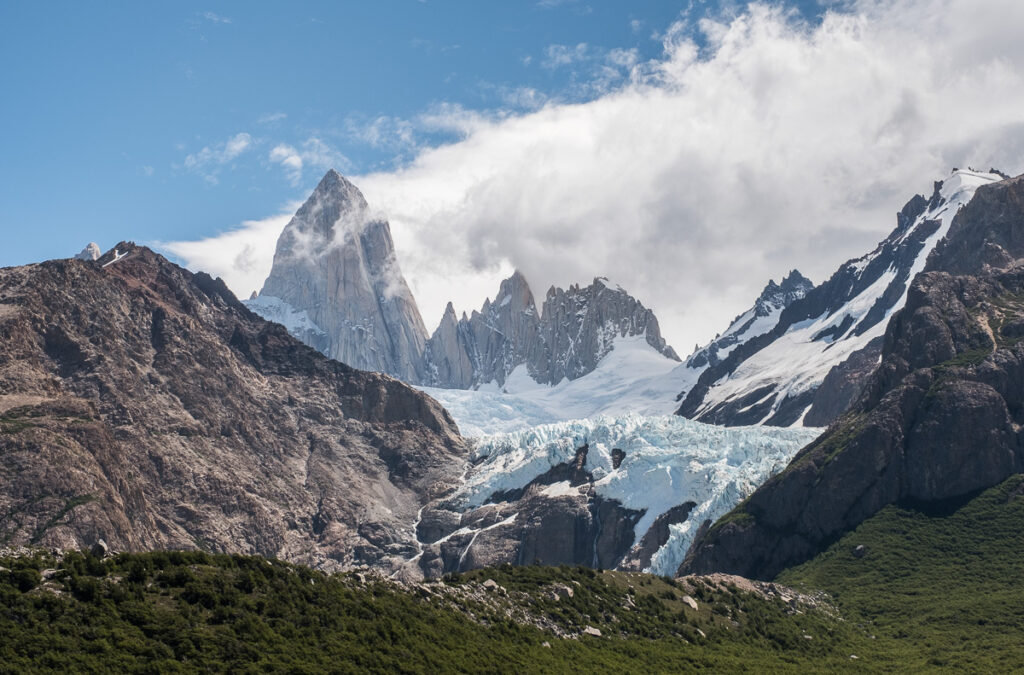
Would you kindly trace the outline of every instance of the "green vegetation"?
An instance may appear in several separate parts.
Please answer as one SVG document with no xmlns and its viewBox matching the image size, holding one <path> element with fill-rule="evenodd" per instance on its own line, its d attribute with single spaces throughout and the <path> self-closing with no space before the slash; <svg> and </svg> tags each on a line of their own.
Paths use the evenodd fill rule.
<svg viewBox="0 0 1024 675">
<path fill-rule="evenodd" d="M 975 366 L 983 362 L 993 351 L 992 345 L 973 349 L 959 354 L 953 358 L 934 366 L 934 370 L 939 374 L 943 374 L 952 368 Z"/>
<path fill-rule="evenodd" d="M 43 553 L 0 559 L 0 672 L 574 672 L 675 672 L 706 669 L 716 672 L 965 672 L 1008 672 L 1024 664 L 1024 528 L 1024 477 L 1018 476 L 963 503 L 930 508 L 887 507 L 807 564 L 788 570 L 760 593 L 738 587 L 728 578 L 670 578 L 576 567 L 502 567 L 449 576 L 439 581 L 404 586 L 372 575 L 323 573 L 261 557 L 216 555 L 198 551 L 121 554 L 102 560 L 88 553 L 70 553 L 59 559 Z M 801 590 L 806 596 L 790 603 L 783 585 Z M 601 637 L 583 634 L 589 627 L 600 631 Z"/>
<path fill-rule="evenodd" d="M 954 504 L 927 512 L 910 508 L 887 507 L 810 562 L 782 573 L 777 582 L 798 588 L 823 589 L 830 593 L 847 621 L 868 631 L 877 638 L 861 648 L 861 663 L 886 663 L 901 671 L 1009 672 L 1019 669 L 1024 660 L 1024 539 L 1024 477 L 1016 476 L 956 508 Z M 861 559 L 853 555 L 854 548 L 863 545 L 867 553 Z"/>
<path fill-rule="evenodd" d="M 846 642 L 855 631 L 827 613 L 809 609 L 796 614 L 783 601 L 705 582 L 684 588 L 681 582 L 659 577 L 575 568 L 506 567 L 460 575 L 438 582 L 407 587 L 354 574 L 328 575 L 273 560 L 192 552 L 161 552 L 114 556 L 103 561 L 89 554 L 71 553 L 58 560 L 42 554 L 0 560 L 0 668 L 0 672 L 481 672 L 568 672 L 673 672 L 706 668 L 718 670 L 798 671 L 818 665 L 835 669 L 848 665 L 848 655 L 834 645 Z M 682 600 L 689 591 L 700 607 L 694 611 Z M 601 638 L 581 634 L 587 626 L 601 630 Z M 498 589 L 483 586 L 488 579 L 498 582 Z"/>
</svg>

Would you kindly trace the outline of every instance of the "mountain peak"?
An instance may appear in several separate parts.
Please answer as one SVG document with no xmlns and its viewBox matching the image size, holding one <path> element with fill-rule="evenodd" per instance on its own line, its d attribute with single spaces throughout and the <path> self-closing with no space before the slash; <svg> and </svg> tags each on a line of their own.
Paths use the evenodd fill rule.
<svg viewBox="0 0 1024 675">
<path fill-rule="evenodd" d="M 362 369 L 381 371 L 408 381 L 418 381 L 421 376 L 424 344 L 427 336 L 416 303 L 400 270 L 388 222 L 373 216 L 360 190 L 335 170 L 330 170 L 281 233 L 277 243 L 272 269 L 259 295 L 277 298 L 297 312 L 306 312 L 318 335 L 328 335 L 326 345 L 314 344 L 330 357 Z"/>
<path fill-rule="evenodd" d="M 343 210 L 353 210 L 362 212 L 369 208 L 363 193 L 350 181 L 334 169 L 330 169 L 323 177 L 298 213 L 307 213 L 312 216 L 318 211 L 327 207 L 339 208 Z"/>
<path fill-rule="evenodd" d="M 805 292 L 814 286 L 813 282 L 800 273 L 797 269 L 793 269 L 789 273 L 782 281 L 779 287 L 786 291 L 800 289 L 804 289 Z"/>
<path fill-rule="evenodd" d="M 786 306 L 794 300 L 802 297 L 813 288 L 814 284 L 797 270 L 793 269 L 782 280 L 781 284 L 777 284 L 774 280 L 770 280 L 763 290 L 758 299 L 758 305 L 770 305 L 762 309 L 764 313 L 770 312 L 772 308 L 779 309 Z"/>
</svg>

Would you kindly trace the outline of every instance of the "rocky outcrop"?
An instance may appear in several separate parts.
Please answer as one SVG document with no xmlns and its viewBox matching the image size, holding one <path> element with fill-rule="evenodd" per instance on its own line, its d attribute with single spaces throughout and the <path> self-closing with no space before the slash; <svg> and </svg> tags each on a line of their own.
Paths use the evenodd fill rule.
<svg viewBox="0 0 1024 675">
<path fill-rule="evenodd" d="M 480 310 L 456 320 L 453 307 L 449 304 L 438 328 L 427 343 L 427 361 L 431 370 L 427 384 L 448 388 L 468 389 L 491 381 L 503 385 L 507 376 L 518 365 L 527 364 L 532 368 L 546 356 L 540 325 L 540 316 L 527 281 L 517 270 L 511 277 L 503 281 L 493 304 L 488 298 Z"/>
<path fill-rule="evenodd" d="M 539 383 L 556 384 L 563 379 L 576 379 L 594 370 L 600 360 L 610 352 L 617 337 L 644 336 L 648 345 L 668 358 L 676 361 L 680 358 L 661 336 L 658 321 L 654 314 L 619 286 L 599 277 L 586 287 L 571 285 L 568 290 L 552 287 L 547 293 L 543 306 L 541 332 L 546 351 L 534 365 L 535 378 Z"/>
<path fill-rule="evenodd" d="M 757 578 L 769 578 L 788 566 L 804 561 L 889 503 L 912 503 L 925 509 L 969 496 L 1024 470 L 1024 327 L 1024 177 L 980 187 L 972 200 L 953 218 L 948 237 L 929 258 L 927 270 L 914 279 L 904 308 L 892 318 L 886 329 L 881 361 L 854 407 L 821 438 L 800 452 L 784 472 L 765 483 L 743 504 L 712 527 L 692 548 L 682 570 L 741 572 Z"/>
<path fill-rule="evenodd" d="M 564 379 L 573 380 L 592 372 L 613 347 L 616 338 L 643 336 L 649 345 L 667 358 L 680 360 L 661 336 L 658 321 L 652 312 L 622 289 L 601 277 L 585 288 L 574 284 L 567 290 L 551 287 L 539 312 L 525 277 L 517 271 L 503 282 L 494 301 L 486 300 L 481 310 L 457 320 L 453 307 L 449 304 L 438 328 L 427 343 L 428 385 L 448 388 L 470 388 L 491 382 L 503 386 L 508 375 L 519 366 L 525 366 L 527 374 L 535 381 L 544 384 L 556 384 Z"/>
<path fill-rule="evenodd" d="M 788 426 L 799 422 L 821 424 L 830 423 L 863 385 L 863 375 L 868 373 L 862 357 L 871 342 L 881 337 L 889 317 L 903 306 L 911 278 L 923 268 L 928 255 L 948 232 L 955 213 L 972 198 L 977 188 L 1002 180 L 998 174 L 956 170 L 947 180 L 936 183 L 930 199 L 917 194 L 898 212 L 896 229 L 869 254 L 843 264 L 828 280 L 785 307 L 770 330 L 738 344 L 716 363 L 708 356 L 708 366 L 684 396 L 677 414 L 709 423 L 728 425 L 761 424 Z M 858 361 L 836 372 L 827 394 L 816 398 L 816 392 L 829 372 L 851 358 Z M 848 386 L 832 391 L 838 380 L 848 380 Z"/>
<path fill-rule="evenodd" d="M 418 531 L 424 544 L 422 555 L 410 561 L 411 575 L 439 576 L 446 573 L 502 564 L 582 565 L 611 569 L 619 566 L 634 544 L 634 528 L 645 512 L 624 508 L 618 501 L 603 499 L 593 489 L 594 478 L 585 468 L 588 446 L 578 448 L 573 461 L 557 465 L 516 491 L 494 494 L 484 506 L 459 512 L 456 504 L 441 499 L 424 510 Z"/>
<path fill-rule="evenodd" d="M 449 415 L 434 400 L 385 375 L 360 371 L 327 358 L 293 339 L 282 327 L 251 314 L 219 280 L 185 271 L 145 248 L 124 243 L 95 262 L 60 260 L 0 271 L 0 540 L 11 543 L 86 549 L 102 539 L 112 550 L 187 549 L 255 553 L 333 569 L 368 563 L 387 570 L 415 554 L 419 546 L 412 527 L 419 509 L 457 484 L 468 453 Z"/>
<path fill-rule="evenodd" d="M 274 298 L 292 311 L 306 313 L 316 329 L 326 336 L 323 344 L 311 342 L 328 356 L 359 369 L 383 372 L 413 383 L 423 381 L 425 370 L 423 355 L 427 334 L 414 299 L 400 270 L 387 221 L 373 214 L 360 190 L 332 169 L 326 174 L 310 197 L 287 225 L 278 240 L 272 269 L 260 293 L 260 298 Z M 318 334 L 314 331 L 296 335 L 302 339 L 311 339 Z M 254 304 L 250 308 L 262 314 L 262 305 Z"/>
</svg>

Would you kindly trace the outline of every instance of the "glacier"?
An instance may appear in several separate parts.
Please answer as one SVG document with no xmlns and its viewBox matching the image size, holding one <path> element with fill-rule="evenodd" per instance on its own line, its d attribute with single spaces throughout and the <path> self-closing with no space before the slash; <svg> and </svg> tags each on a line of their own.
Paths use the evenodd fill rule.
<svg viewBox="0 0 1024 675">
<path fill-rule="evenodd" d="M 617 501 L 627 508 L 645 512 L 634 527 L 634 542 L 638 544 L 660 514 L 688 501 L 696 504 L 684 522 L 671 525 L 669 539 L 653 556 L 648 572 L 675 575 L 700 525 L 724 515 L 771 476 L 783 469 L 797 452 L 824 431 L 818 428 L 726 427 L 704 424 L 673 415 L 650 416 L 627 414 L 553 423 L 483 437 L 477 440 L 473 452 L 474 466 L 453 499 L 464 511 L 481 506 L 496 494 L 518 489 L 555 466 L 572 461 L 579 447 L 589 446 L 585 468 L 593 476 L 596 495 Z M 545 494 L 556 497 L 567 490 L 569 486 L 556 483 L 546 489 Z M 612 461 L 612 449 L 624 450 L 625 455 L 617 469 Z"/>
</svg>

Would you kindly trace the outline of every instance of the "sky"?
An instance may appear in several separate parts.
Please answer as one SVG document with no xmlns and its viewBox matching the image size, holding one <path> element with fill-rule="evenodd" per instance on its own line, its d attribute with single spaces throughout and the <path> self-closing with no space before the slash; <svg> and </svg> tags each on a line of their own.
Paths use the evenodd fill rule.
<svg viewBox="0 0 1024 675">
<path fill-rule="evenodd" d="M 795 268 L 820 283 L 845 260 L 866 253 L 895 226 L 895 214 L 914 193 L 926 193 L 956 165 L 1024 172 L 1024 3 L 1014 0 L 804 0 L 800 2 L 535 0 L 518 2 L 388 0 L 380 2 L 210 3 L 0 3 L 0 267 L 70 256 L 94 240 L 105 250 L 123 239 L 150 245 L 183 265 L 220 275 L 240 297 L 263 285 L 279 231 L 329 167 L 347 175 L 391 224 L 400 262 L 430 330 L 450 299 L 459 311 L 477 309 L 515 267 L 523 271 L 540 301 L 548 287 L 609 277 L 657 312 L 664 334 L 682 355 L 711 338 L 750 305 L 765 284 Z"/>
</svg>

